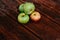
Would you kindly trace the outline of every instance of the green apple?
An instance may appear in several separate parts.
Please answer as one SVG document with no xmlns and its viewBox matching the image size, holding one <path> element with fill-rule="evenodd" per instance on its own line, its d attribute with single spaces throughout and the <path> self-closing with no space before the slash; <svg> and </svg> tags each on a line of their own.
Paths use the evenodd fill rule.
<svg viewBox="0 0 60 40">
<path fill-rule="evenodd" d="M 24 5 L 25 4 L 21 4 L 19 7 L 19 10 L 20 12 L 24 12 L 24 7 L 23 9 Z"/>
<path fill-rule="evenodd" d="M 24 4 L 24 12 L 27 14 L 31 14 L 35 9 L 35 5 L 33 3 L 27 2 Z"/>
<path fill-rule="evenodd" d="M 18 16 L 18 20 L 19 22 L 24 24 L 28 22 L 29 20 L 29 16 L 24 13 L 20 13 Z"/>
<path fill-rule="evenodd" d="M 40 13 L 35 11 L 36 12 L 33 12 L 30 16 L 30 18 L 34 21 L 39 21 L 37 20 L 41 19 L 41 17 Z"/>
</svg>

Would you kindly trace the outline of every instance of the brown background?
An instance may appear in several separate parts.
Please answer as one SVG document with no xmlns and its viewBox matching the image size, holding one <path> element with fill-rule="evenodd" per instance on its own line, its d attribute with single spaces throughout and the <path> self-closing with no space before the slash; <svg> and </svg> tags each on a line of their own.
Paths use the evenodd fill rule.
<svg viewBox="0 0 60 40">
<path fill-rule="evenodd" d="M 0 0 L 0 40 L 60 40 L 60 0 Z M 40 12 L 42 17 L 41 18 L 38 22 L 34 22 L 31 20 L 26 24 L 20 24 L 17 20 L 17 15 L 19 14 L 18 7 L 19 5 L 25 2 L 27 2 L 25 1 L 32 2 L 34 3 L 36 7 L 36 11 Z"/>
</svg>

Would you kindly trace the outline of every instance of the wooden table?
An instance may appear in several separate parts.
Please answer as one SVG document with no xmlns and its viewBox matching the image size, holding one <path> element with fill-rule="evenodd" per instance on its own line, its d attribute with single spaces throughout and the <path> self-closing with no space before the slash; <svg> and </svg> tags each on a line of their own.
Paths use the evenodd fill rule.
<svg viewBox="0 0 60 40">
<path fill-rule="evenodd" d="M 0 40 L 60 40 L 60 0 L 0 0 Z M 40 12 L 42 17 L 40 18 L 42 19 L 37 22 L 33 22 L 31 19 L 27 24 L 20 24 L 17 20 L 17 15 L 19 14 L 18 7 L 19 5 L 27 1 L 28 2 L 33 2 L 34 3 L 36 7 L 36 11 Z"/>
</svg>

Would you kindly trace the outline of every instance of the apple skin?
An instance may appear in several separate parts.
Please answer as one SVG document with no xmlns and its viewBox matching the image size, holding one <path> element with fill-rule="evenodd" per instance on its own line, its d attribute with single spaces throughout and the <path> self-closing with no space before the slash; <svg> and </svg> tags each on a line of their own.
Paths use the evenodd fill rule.
<svg viewBox="0 0 60 40">
<path fill-rule="evenodd" d="M 25 14 L 31 14 L 35 9 L 35 5 L 33 3 L 27 2 L 24 4 L 24 10 Z"/>
<path fill-rule="evenodd" d="M 19 10 L 21 13 L 24 12 L 24 4 L 20 4 L 22 5 L 19 5 Z"/>
<path fill-rule="evenodd" d="M 24 14 L 26 13 L 20 13 L 18 16 L 18 22 L 25 24 L 26 23 L 29 21 L 29 16 L 27 15 Z"/>
<path fill-rule="evenodd" d="M 38 20 L 42 18 L 41 17 L 40 13 L 35 11 L 36 12 L 33 12 L 30 16 L 31 19 L 36 22 L 36 21 L 40 21 Z"/>
</svg>

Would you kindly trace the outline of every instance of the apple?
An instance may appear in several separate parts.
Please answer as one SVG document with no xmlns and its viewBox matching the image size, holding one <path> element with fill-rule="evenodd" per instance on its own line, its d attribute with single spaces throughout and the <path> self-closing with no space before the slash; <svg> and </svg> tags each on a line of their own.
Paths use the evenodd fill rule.
<svg viewBox="0 0 60 40">
<path fill-rule="evenodd" d="M 30 18 L 34 21 L 38 21 L 41 17 L 40 13 L 35 11 L 36 12 L 33 12 L 30 16 Z"/>
<path fill-rule="evenodd" d="M 24 10 L 25 14 L 31 14 L 35 9 L 35 5 L 33 3 L 27 2 L 24 4 Z"/>
<path fill-rule="evenodd" d="M 29 16 L 24 13 L 20 13 L 18 16 L 18 22 L 26 24 L 24 23 L 27 23 L 29 20 Z"/>
<path fill-rule="evenodd" d="M 23 9 L 24 5 L 25 4 L 21 4 L 20 6 L 19 4 L 19 10 L 20 12 L 24 12 L 24 7 Z"/>
</svg>

